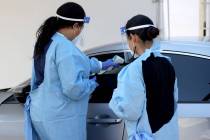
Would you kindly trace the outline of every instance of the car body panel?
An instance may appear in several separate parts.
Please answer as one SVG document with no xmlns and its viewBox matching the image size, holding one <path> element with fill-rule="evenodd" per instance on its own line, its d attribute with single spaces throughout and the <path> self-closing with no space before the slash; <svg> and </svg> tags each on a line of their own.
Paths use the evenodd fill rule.
<svg viewBox="0 0 210 140">
<path fill-rule="evenodd" d="M 23 105 L 21 104 L 4 104 L 0 105 L 0 140 L 23 140 L 24 138 L 23 136 L 24 132 L 23 109 Z"/>
<path fill-rule="evenodd" d="M 96 139 L 105 140 L 121 140 L 123 139 L 124 127 L 124 122 L 116 116 L 115 115 L 109 108 L 107 103 L 90 103 L 89 106 L 88 114 L 88 118 L 87 123 L 88 121 L 87 130 L 87 139 L 90 140 L 98 140 Z M 97 134 L 97 137 L 93 134 Z"/>
<path fill-rule="evenodd" d="M 108 101 L 102 102 L 92 102 L 92 100 L 89 104 L 88 115 L 87 122 L 88 140 L 98 140 L 100 137 L 100 140 L 116 140 L 124 138 L 124 140 L 126 139 L 126 134 L 124 122 L 116 116 L 114 114 L 108 107 Z M 179 118 L 180 136 L 180 140 L 210 140 L 210 102 L 179 102 L 178 105 Z M 0 140 L 24 139 L 23 136 L 23 104 L 9 103 L 11 104 L 0 104 Z M 199 58 L 207 60 L 210 60 L 210 43 L 202 42 L 194 42 L 184 41 L 180 42 L 172 41 L 161 41 L 160 46 L 161 52 L 167 55 L 175 54 L 178 55 L 187 56 L 195 58 Z M 119 43 L 110 44 L 87 50 L 85 53 L 90 56 L 108 55 L 103 58 L 115 56 L 115 54 L 124 53 L 124 56 L 131 52 L 125 44 Z M 16 92 L 21 92 L 21 88 L 25 85 L 29 84 L 29 81 L 18 86 L 17 90 L 10 90 L 7 95 L 0 94 L 0 99 L 2 103 L 7 97 L 12 96 L 10 92 L 18 93 Z M 12 134 L 9 133 L 12 132 Z"/>
<path fill-rule="evenodd" d="M 0 105 L 7 99 L 15 93 L 11 92 L 1 92 L 0 95 Z"/>
</svg>

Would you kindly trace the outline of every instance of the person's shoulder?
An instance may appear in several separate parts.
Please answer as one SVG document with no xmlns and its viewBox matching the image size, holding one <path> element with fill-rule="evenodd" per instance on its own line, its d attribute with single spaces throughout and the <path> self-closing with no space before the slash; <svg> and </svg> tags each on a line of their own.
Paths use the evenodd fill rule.
<svg viewBox="0 0 210 140">
<path fill-rule="evenodd" d="M 68 46 L 74 46 L 74 44 L 68 39 L 63 35 L 60 33 L 55 33 L 52 37 L 53 42 L 57 44 L 60 48 L 65 48 L 67 49 L 72 48 Z"/>
<path fill-rule="evenodd" d="M 66 39 L 61 39 L 56 41 L 58 46 L 59 46 L 60 49 L 66 49 L 71 50 L 69 49 L 74 49 L 75 46 L 74 45 L 72 42 Z"/>
<path fill-rule="evenodd" d="M 134 72 L 134 68 L 137 72 L 137 69 L 139 73 L 141 71 L 142 63 L 143 59 L 139 57 L 133 61 L 130 65 L 130 70 L 131 68 Z"/>
<path fill-rule="evenodd" d="M 121 80 L 123 80 L 131 82 L 135 81 L 140 78 L 136 78 L 139 77 L 141 77 L 141 70 L 142 72 L 141 67 L 142 64 L 135 60 L 135 61 L 132 62 L 123 68 L 120 72 L 118 76 L 118 78 L 119 76 Z M 129 81 L 130 80 L 132 81 Z"/>
</svg>

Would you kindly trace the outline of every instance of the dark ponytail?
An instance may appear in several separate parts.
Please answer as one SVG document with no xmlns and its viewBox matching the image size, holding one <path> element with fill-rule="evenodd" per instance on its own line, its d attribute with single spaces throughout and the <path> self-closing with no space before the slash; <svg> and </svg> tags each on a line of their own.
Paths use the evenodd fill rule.
<svg viewBox="0 0 210 140">
<path fill-rule="evenodd" d="M 51 38 L 59 29 L 67 27 L 74 27 L 72 26 L 76 23 L 78 23 L 79 26 L 83 26 L 84 22 L 72 21 L 64 20 L 57 17 L 51 17 L 47 19 L 39 28 L 36 35 L 37 35 L 37 40 L 35 44 L 34 54 L 34 58 L 36 58 L 43 54 L 45 49 L 45 48 L 51 40 Z M 59 7 L 56 12 L 59 15 L 64 17 L 69 18 L 83 19 L 86 15 L 84 10 L 81 6 L 76 3 L 72 2 L 67 2 Z"/>
<path fill-rule="evenodd" d="M 159 29 L 153 26 L 150 26 L 150 27 L 139 29 L 129 31 L 128 29 L 126 32 L 127 36 L 130 37 L 130 34 L 134 34 L 138 35 L 140 39 L 144 42 L 147 41 L 151 41 L 156 38 L 159 34 Z M 142 15 L 139 15 L 135 16 L 128 21 L 126 25 L 126 29 L 137 26 L 149 24 L 154 25 L 151 19 L 150 19 L 146 16 Z"/>
<path fill-rule="evenodd" d="M 43 25 L 40 26 L 36 34 L 37 38 L 37 41 L 35 45 L 34 54 L 34 58 L 37 57 L 43 53 L 44 49 L 45 46 L 50 42 L 51 38 L 55 33 L 58 29 L 57 22 L 57 17 L 51 17 L 49 18 L 45 21 Z"/>
</svg>

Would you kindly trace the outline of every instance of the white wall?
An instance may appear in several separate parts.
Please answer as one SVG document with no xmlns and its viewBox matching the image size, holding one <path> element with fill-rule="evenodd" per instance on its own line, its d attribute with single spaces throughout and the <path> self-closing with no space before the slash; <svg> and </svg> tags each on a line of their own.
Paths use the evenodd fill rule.
<svg viewBox="0 0 210 140">
<path fill-rule="evenodd" d="M 54 15 L 57 8 L 62 4 L 68 1 L 64 0 L 1 0 L 0 3 L 0 61 L 1 68 L 0 71 L 0 88 L 3 88 L 17 85 L 19 83 L 30 77 L 31 73 L 31 64 L 32 58 L 33 46 L 35 42 L 35 33 L 37 29 L 44 20 L 48 17 Z M 155 19 L 155 7 L 151 0 L 93 0 L 73 0 L 75 1 L 83 6 L 87 14 L 87 15 L 91 16 L 91 23 L 87 26 L 86 43 L 86 48 L 121 41 L 120 32 L 119 28 L 131 17 L 139 13 L 148 15 L 153 19 Z"/>
<path fill-rule="evenodd" d="M 169 0 L 169 10 L 170 22 L 169 20 L 170 28 L 170 37 L 173 38 L 179 38 L 184 36 L 187 37 L 191 37 L 198 38 L 199 36 L 199 0 Z"/>
</svg>

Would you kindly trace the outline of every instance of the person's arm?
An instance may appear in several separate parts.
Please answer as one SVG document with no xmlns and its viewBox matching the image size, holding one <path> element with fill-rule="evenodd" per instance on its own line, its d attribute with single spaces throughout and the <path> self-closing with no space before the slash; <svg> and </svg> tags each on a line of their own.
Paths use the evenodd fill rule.
<svg viewBox="0 0 210 140">
<path fill-rule="evenodd" d="M 98 73 L 102 70 L 106 70 L 110 68 L 111 67 L 115 67 L 113 68 L 118 67 L 119 67 L 119 64 L 113 61 L 115 60 L 111 59 L 106 59 L 108 60 L 101 62 L 103 61 L 99 61 L 96 57 L 95 59 L 94 57 L 90 59 L 91 72 L 94 73 Z"/>
<path fill-rule="evenodd" d="M 145 88 L 143 84 L 143 79 L 139 70 L 132 69 L 130 70 L 122 71 L 119 76 L 118 79 L 118 85 L 114 92 L 111 100 L 109 104 L 109 106 L 117 116 L 123 119 L 130 120 L 138 120 L 138 119 L 142 114 L 146 97 L 145 90 Z"/>
<path fill-rule="evenodd" d="M 58 74 L 60 79 L 63 92 L 63 94 L 64 94 L 72 100 L 78 100 L 82 99 L 82 98 L 90 95 L 95 89 L 97 85 L 97 84 L 94 80 L 90 80 L 86 75 L 84 75 L 86 69 L 85 69 L 84 65 L 89 62 L 85 62 L 80 55 L 76 54 L 69 53 L 65 54 L 67 53 L 62 54 L 62 52 L 59 57 L 59 60 L 57 60 L 57 64 Z"/>
<path fill-rule="evenodd" d="M 90 61 L 91 74 L 92 73 L 99 73 L 102 69 L 102 62 L 97 59 L 98 58 L 93 57 L 89 59 Z"/>
</svg>

